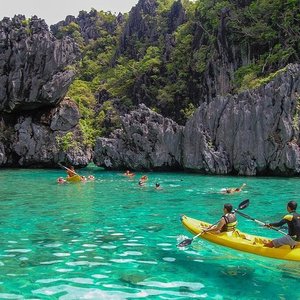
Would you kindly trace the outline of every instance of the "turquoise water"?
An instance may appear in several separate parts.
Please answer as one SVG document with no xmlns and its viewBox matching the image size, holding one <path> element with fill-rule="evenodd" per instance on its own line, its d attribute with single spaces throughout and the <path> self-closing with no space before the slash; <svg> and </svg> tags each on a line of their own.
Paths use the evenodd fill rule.
<svg viewBox="0 0 300 300">
<path fill-rule="evenodd" d="M 147 173 L 149 179 L 146 187 L 138 187 L 138 178 L 143 174 L 139 173 L 134 179 L 127 178 L 119 172 L 108 172 L 92 166 L 78 172 L 83 175 L 93 174 L 97 179 L 93 182 L 58 185 L 55 178 L 66 175 L 63 170 L 0 170 L 0 234 L 1 238 L 0 255 L 0 299 L 190 299 L 286 299 L 292 296 L 296 299 L 300 299 L 300 292 L 297 288 L 300 274 L 300 263 L 269 259 L 229 249 L 196 239 L 188 249 L 180 250 L 176 247 L 178 235 L 192 236 L 181 226 L 179 216 L 183 214 L 214 223 L 222 213 L 222 203 L 231 202 L 235 207 L 246 198 L 250 199 L 250 205 L 243 212 L 264 221 L 277 221 L 285 213 L 286 201 L 299 200 L 300 178 L 248 178 L 209 176 L 181 173 Z M 242 231 L 272 237 L 279 236 L 277 232 L 259 226 L 254 222 L 239 217 L 239 227 Z M 241 194 L 225 195 L 218 192 L 223 188 L 239 186 L 244 182 L 248 185 Z M 160 181 L 163 190 L 155 190 L 153 185 Z"/>
</svg>

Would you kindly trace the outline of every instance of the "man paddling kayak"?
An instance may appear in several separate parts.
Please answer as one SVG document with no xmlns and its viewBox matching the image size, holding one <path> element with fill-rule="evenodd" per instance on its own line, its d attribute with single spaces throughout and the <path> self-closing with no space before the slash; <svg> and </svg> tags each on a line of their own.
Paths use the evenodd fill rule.
<svg viewBox="0 0 300 300">
<path fill-rule="evenodd" d="M 283 217 L 279 222 L 271 223 L 264 225 L 267 227 L 280 227 L 287 223 L 288 227 L 288 234 L 283 236 L 283 237 L 275 239 L 269 242 L 264 245 L 266 247 L 273 248 L 273 247 L 277 248 L 284 245 L 288 245 L 293 249 L 300 241 L 300 215 L 296 211 L 297 207 L 297 203 L 295 201 L 291 201 L 287 203 L 287 208 L 288 214 Z"/>
</svg>

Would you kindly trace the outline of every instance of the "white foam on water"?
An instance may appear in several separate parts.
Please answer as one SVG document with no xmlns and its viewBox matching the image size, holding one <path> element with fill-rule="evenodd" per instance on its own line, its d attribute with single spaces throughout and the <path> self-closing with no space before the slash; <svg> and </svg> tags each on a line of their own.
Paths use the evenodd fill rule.
<svg viewBox="0 0 300 300">
<path fill-rule="evenodd" d="M 44 247 L 49 248 L 56 248 L 62 246 L 62 244 L 60 243 L 52 243 L 48 244 L 45 244 Z"/>
<path fill-rule="evenodd" d="M 172 262 L 176 261 L 176 259 L 172 257 L 164 257 L 163 260 L 168 262 Z"/>
<path fill-rule="evenodd" d="M 105 249 L 113 249 L 118 248 L 116 246 L 112 245 L 102 245 L 104 246 L 100 246 L 100 248 Z"/>
<path fill-rule="evenodd" d="M 53 255 L 59 257 L 63 257 L 70 256 L 70 253 L 53 253 Z"/>
<path fill-rule="evenodd" d="M 140 256 L 144 254 L 142 252 L 134 251 L 127 251 L 125 252 L 117 255 L 122 256 Z"/>
<path fill-rule="evenodd" d="M 27 253 L 33 251 L 30 249 L 11 249 L 9 250 L 4 250 L 4 252 L 13 253 Z"/>
</svg>

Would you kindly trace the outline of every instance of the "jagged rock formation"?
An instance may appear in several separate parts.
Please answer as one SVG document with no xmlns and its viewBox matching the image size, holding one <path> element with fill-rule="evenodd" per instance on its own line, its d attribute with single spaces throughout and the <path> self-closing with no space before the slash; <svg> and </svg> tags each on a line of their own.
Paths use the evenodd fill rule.
<svg viewBox="0 0 300 300">
<path fill-rule="evenodd" d="M 211 102 L 202 104 L 187 123 L 184 129 L 175 123 L 158 115 L 142 106 L 138 110 L 123 118 L 123 129 L 115 132 L 111 139 L 98 138 L 94 160 L 97 165 L 113 169 L 127 168 L 136 169 L 153 169 L 167 167 L 176 167 L 209 174 L 269 175 L 294 175 L 300 173 L 300 140 L 299 135 L 300 117 L 300 65 L 289 65 L 284 73 L 283 71 L 269 83 L 254 90 L 227 97 L 218 96 Z"/>
<path fill-rule="evenodd" d="M 38 112 L 34 115 L 28 113 L 19 116 L 15 116 L 15 119 L 4 117 L 1 118 L 0 126 L 2 130 L 0 138 L 0 165 L 11 166 L 24 166 L 22 167 L 35 166 L 52 167 L 58 162 L 62 161 L 81 166 L 86 166 L 91 159 L 92 154 L 89 148 L 82 145 L 83 138 L 78 124 L 80 116 L 76 104 L 72 101 L 66 99 L 60 103 L 57 107 L 50 109 L 45 109 Z M 65 134 L 72 134 L 72 145 L 66 145 L 68 139 L 64 140 Z"/>
<path fill-rule="evenodd" d="M 257 89 L 244 92 L 234 96 L 218 97 L 211 103 L 201 105 L 192 118 L 186 123 L 184 134 L 184 151 L 183 164 L 185 168 L 219 174 L 260 175 L 294 175 L 300 173 L 299 123 L 300 101 L 300 65 L 290 65 L 285 72 L 281 73 L 271 82 Z M 203 163 L 203 155 L 210 153 L 211 164 Z M 200 144 L 195 146 L 195 135 Z M 199 142 L 206 139 L 204 143 Z"/>
<path fill-rule="evenodd" d="M 136 44 L 137 40 L 142 43 L 148 46 L 158 45 L 158 41 L 161 34 L 157 17 L 158 0 L 140 0 L 137 4 L 130 12 L 129 18 L 122 33 L 118 51 L 117 50 L 118 56 L 125 53 L 133 58 L 140 58 L 145 54 L 144 51 L 147 47 L 143 47 L 143 49 L 137 49 Z M 167 28 L 165 33 L 166 49 L 171 47 L 168 42 L 171 38 L 171 34 L 182 24 L 186 21 L 186 13 L 180 1 L 174 3 L 166 17 Z"/>
<path fill-rule="evenodd" d="M 90 149 L 84 145 L 79 123 L 79 112 L 75 102 L 68 100 L 62 101 L 75 75 L 74 71 L 67 66 L 75 62 L 79 54 L 78 48 L 72 39 L 68 38 L 57 40 L 50 32 L 44 21 L 36 17 L 26 20 L 24 16 L 19 15 L 12 19 L 4 18 L 0 23 L 0 154 L 0 166 L 33 166 L 50 167 L 55 166 L 58 161 L 63 161 L 82 166 L 87 165 L 91 159 L 92 154 Z M 65 135 L 72 136 L 72 145 L 66 145 L 69 139 Z"/>
<path fill-rule="evenodd" d="M 119 47 L 119 53 L 129 52 L 132 57 L 137 57 L 143 54 L 135 52 L 138 50 L 134 46 L 136 39 L 146 42 L 147 41 L 152 43 L 157 40 L 158 36 L 157 27 L 155 21 L 149 22 L 150 18 L 156 16 L 157 0 L 144 0 L 139 2 L 136 6 L 132 8 L 129 18 L 122 34 L 121 41 Z M 147 15 L 147 18 L 144 17 Z"/>
<path fill-rule="evenodd" d="M 118 129 L 113 133 L 111 138 L 98 138 L 95 149 L 94 160 L 95 164 L 110 169 L 116 169 L 127 168 L 137 170 L 145 169 L 152 170 L 162 170 L 179 169 L 181 165 L 182 149 L 182 140 L 183 128 L 171 120 L 163 117 L 157 113 L 153 112 L 144 105 L 140 105 L 139 109 L 128 114 L 121 118 L 122 120 L 123 129 Z"/>
<path fill-rule="evenodd" d="M 81 34 L 85 42 L 88 43 L 89 40 L 95 40 L 102 36 L 101 32 L 101 28 L 103 28 L 111 35 L 115 34 L 118 24 L 124 22 L 124 18 L 122 14 L 120 14 L 116 17 L 114 22 L 108 22 L 100 16 L 96 10 L 93 8 L 90 12 L 80 11 L 78 17 L 75 17 L 70 15 L 66 17 L 64 21 L 61 21 L 56 24 L 50 26 L 51 31 L 55 36 L 59 36 L 61 28 L 69 25 L 72 23 L 78 24 Z"/>
<path fill-rule="evenodd" d="M 32 110 L 43 107 L 55 106 L 63 99 L 76 73 L 70 68 L 65 68 L 74 62 L 79 54 L 77 47 L 73 40 L 69 38 L 58 40 L 51 34 L 44 20 L 33 17 L 28 21 L 24 16 L 20 15 L 13 18 L 14 19 L 4 18 L 0 23 L 0 112 L 12 112 L 28 110 Z"/>
</svg>

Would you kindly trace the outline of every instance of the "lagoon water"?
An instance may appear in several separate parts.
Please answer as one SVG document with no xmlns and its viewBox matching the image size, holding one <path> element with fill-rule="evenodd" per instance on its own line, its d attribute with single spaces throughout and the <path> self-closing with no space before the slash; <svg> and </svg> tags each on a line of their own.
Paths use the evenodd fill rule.
<svg viewBox="0 0 300 300">
<path fill-rule="evenodd" d="M 180 215 L 184 214 L 213 223 L 221 216 L 223 203 L 230 202 L 236 207 L 245 199 L 250 199 L 250 205 L 243 212 L 263 221 L 277 221 L 284 215 L 287 200 L 299 200 L 300 178 L 250 178 L 211 176 L 183 173 L 146 173 L 149 179 L 145 187 L 138 187 L 139 172 L 132 180 L 117 172 L 108 172 L 94 166 L 78 171 L 82 175 L 93 174 L 97 179 L 93 182 L 58 185 L 55 178 L 66 175 L 63 170 L 0 169 L 0 235 L 1 239 L 0 254 L 0 299 L 59 299 L 63 300 L 86 299 L 222 299 L 300 299 L 300 292 L 298 288 L 300 273 L 300 263 L 271 259 L 240 252 L 197 239 L 185 251 L 176 248 L 177 238 L 181 235 L 192 237 L 180 224 Z M 278 237 L 279 233 L 262 227 L 251 221 L 239 218 L 239 229 L 246 232 L 271 237 Z M 248 185 L 240 194 L 224 195 L 219 192 L 222 188 L 239 186 L 244 182 Z M 154 190 L 155 182 L 161 183 L 163 190 Z"/>
</svg>

